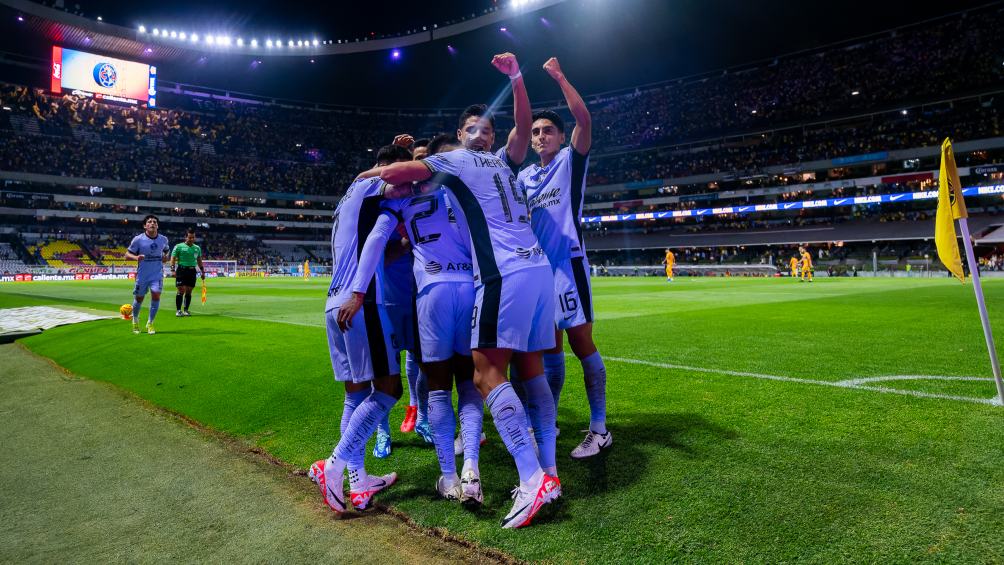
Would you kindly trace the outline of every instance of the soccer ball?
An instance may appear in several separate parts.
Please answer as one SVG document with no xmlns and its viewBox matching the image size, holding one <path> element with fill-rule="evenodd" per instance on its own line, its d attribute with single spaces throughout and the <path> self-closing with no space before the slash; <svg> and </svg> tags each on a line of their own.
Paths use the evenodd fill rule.
<svg viewBox="0 0 1004 565">
<path fill-rule="evenodd" d="M 119 311 L 123 319 L 131 319 L 133 308 L 131 304 L 125 304 L 120 307 Z"/>
</svg>

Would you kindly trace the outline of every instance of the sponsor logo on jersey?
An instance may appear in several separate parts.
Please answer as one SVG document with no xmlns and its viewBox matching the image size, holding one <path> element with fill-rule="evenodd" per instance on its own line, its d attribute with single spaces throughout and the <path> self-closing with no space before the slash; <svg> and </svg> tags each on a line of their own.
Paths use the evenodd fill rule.
<svg viewBox="0 0 1004 565">
<path fill-rule="evenodd" d="M 545 208 L 561 204 L 561 190 L 559 186 L 551 189 L 540 192 L 530 199 L 530 205 L 531 209 Z"/>
<path fill-rule="evenodd" d="M 536 246 L 529 249 L 518 247 L 515 250 L 516 255 L 523 259 L 528 259 L 534 256 L 539 256 L 544 254 L 543 250 L 540 246 Z"/>
<path fill-rule="evenodd" d="M 442 265 L 438 262 L 433 260 L 428 262 L 427 262 L 424 268 L 427 273 L 432 274 L 439 274 L 442 270 Z"/>
</svg>

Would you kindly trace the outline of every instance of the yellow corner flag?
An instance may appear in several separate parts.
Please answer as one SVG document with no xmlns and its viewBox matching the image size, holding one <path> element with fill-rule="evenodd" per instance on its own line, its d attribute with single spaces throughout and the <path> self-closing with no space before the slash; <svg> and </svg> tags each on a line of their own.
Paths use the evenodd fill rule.
<svg viewBox="0 0 1004 565">
<path fill-rule="evenodd" d="M 939 179 L 939 189 L 935 236 L 936 246 L 939 258 L 949 271 L 961 281 L 965 283 L 965 277 L 959 252 L 954 223 L 956 219 L 968 217 L 966 207 L 962 196 L 961 187 L 950 139 L 946 138 L 942 146 Z"/>
<path fill-rule="evenodd" d="M 202 280 L 202 285 L 201 300 L 202 304 L 205 304 L 207 300 L 207 288 L 206 286 L 205 279 Z"/>
</svg>

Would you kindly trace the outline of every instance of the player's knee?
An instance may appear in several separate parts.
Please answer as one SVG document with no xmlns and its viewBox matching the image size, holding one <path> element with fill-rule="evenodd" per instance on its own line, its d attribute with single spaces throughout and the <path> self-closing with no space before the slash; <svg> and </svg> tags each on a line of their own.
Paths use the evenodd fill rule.
<svg viewBox="0 0 1004 565">
<path fill-rule="evenodd" d="M 403 394 L 403 387 L 401 381 L 400 375 L 393 375 L 391 376 L 381 377 L 374 379 L 373 384 L 375 389 L 396 399 L 400 399 Z"/>
<path fill-rule="evenodd" d="M 588 323 L 568 330 L 568 338 L 569 344 L 574 354 L 580 359 L 591 355 L 597 351 L 592 335 L 592 324 Z"/>
</svg>

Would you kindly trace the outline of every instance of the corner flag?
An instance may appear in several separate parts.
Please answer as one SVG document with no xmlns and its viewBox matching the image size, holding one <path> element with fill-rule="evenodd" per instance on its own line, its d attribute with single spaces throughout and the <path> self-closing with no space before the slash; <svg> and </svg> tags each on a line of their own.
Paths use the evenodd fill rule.
<svg viewBox="0 0 1004 565">
<path fill-rule="evenodd" d="M 205 278 L 204 280 L 203 278 L 202 283 L 201 300 L 202 304 L 205 304 L 207 300 L 207 290 L 205 282 Z"/>
<path fill-rule="evenodd" d="M 961 186 L 950 139 L 946 138 L 942 145 L 939 178 L 939 190 L 936 220 L 935 238 L 937 251 L 939 258 L 949 271 L 961 281 L 965 283 L 965 277 L 959 252 L 955 229 L 954 220 L 968 217 L 961 190 Z M 965 232 L 962 237 L 969 237 Z"/>
</svg>

